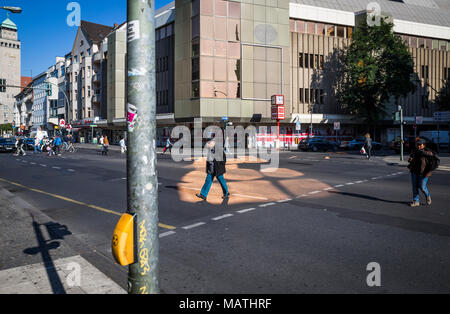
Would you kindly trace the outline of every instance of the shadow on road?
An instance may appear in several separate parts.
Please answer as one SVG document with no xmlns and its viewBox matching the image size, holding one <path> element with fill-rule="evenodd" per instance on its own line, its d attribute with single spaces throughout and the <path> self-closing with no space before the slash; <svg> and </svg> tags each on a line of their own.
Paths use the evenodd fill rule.
<svg viewBox="0 0 450 314">
<path fill-rule="evenodd" d="M 388 200 L 382 199 L 375 197 L 367 195 L 354 193 L 345 192 L 337 191 L 329 191 L 330 194 L 336 194 L 353 197 L 365 199 L 379 202 L 378 201 L 394 204 L 398 204 L 409 205 L 409 202 L 399 201 Z"/>
</svg>

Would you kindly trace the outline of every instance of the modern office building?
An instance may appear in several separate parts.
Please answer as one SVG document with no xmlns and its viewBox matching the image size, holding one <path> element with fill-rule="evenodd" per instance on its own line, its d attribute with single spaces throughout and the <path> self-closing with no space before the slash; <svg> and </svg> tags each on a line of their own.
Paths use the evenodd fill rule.
<svg viewBox="0 0 450 314">
<path fill-rule="evenodd" d="M 11 19 L 7 18 L 0 25 L 0 80 L 4 81 L 9 86 L 20 86 L 21 82 L 21 43 L 18 37 L 18 27 Z M 15 96 L 20 92 L 20 88 L 12 87 L 7 87 L 5 92 L 0 94 L 0 124 L 12 124 L 14 121 L 14 114 L 13 110 L 15 101 Z"/>
</svg>

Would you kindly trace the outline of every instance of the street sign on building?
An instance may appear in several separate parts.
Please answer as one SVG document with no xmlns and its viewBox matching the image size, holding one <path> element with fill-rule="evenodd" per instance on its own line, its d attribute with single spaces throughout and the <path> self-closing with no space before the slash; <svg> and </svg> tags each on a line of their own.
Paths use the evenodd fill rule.
<svg viewBox="0 0 450 314">
<path fill-rule="evenodd" d="M 301 127 L 301 122 L 299 121 L 297 121 L 296 126 L 296 131 L 301 131 L 302 130 Z"/>
<path fill-rule="evenodd" d="M 66 123 L 64 119 L 62 119 L 59 121 L 59 125 L 61 128 L 65 128 Z"/>
<path fill-rule="evenodd" d="M 434 121 L 442 122 L 446 122 L 450 121 L 450 111 L 445 111 L 441 112 L 435 112 L 434 115 Z"/>
<path fill-rule="evenodd" d="M 417 125 L 422 125 L 423 123 L 423 116 L 416 116 L 415 123 Z"/>
<path fill-rule="evenodd" d="M 341 130 L 341 123 L 339 122 L 335 122 L 334 125 L 334 130 L 337 131 Z"/>
</svg>

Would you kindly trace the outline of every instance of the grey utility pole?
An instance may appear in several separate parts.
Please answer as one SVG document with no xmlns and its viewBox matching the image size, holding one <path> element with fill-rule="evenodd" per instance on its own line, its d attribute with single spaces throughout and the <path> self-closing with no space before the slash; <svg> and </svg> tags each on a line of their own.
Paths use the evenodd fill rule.
<svg viewBox="0 0 450 314">
<path fill-rule="evenodd" d="M 155 47 L 154 0 L 127 0 L 128 41 L 127 48 L 128 76 L 128 103 L 127 107 L 128 115 L 128 158 L 127 165 L 128 187 L 128 212 L 135 216 L 135 263 L 129 266 L 128 289 L 129 294 L 159 294 L 159 250 L 158 227 L 158 194 L 156 140 L 156 118 Z"/>
</svg>

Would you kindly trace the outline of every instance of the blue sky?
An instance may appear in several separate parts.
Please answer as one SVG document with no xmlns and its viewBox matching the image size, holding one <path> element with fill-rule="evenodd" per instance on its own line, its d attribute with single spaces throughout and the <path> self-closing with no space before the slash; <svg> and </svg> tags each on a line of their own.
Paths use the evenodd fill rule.
<svg viewBox="0 0 450 314">
<path fill-rule="evenodd" d="M 22 76 L 35 76 L 44 71 L 55 62 L 55 56 L 62 56 L 71 51 L 72 47 L 77 31 L 77 27 L 69 27 L 66 22 L 67 17 L 70 12 L 66 10 L 67 4 L 74 1 L 78 2 L 81 7 L 81 19 L 96 23 L 112 26 L 116 23 L 121 25 L 126 19 L 126 0 L 0 0 L 0 6 L 20 6 L 24 11 L 20 14 L 10 14 L 10 19 L 15 22 L 19 29 L 19 38 L 22 43 Z M 156 0 L 155 5 L 157 9 L 171 2 L 171 0 Z M 6 17 L 6 11 L 0 9 L 0 24 Z"/>
</svg>

